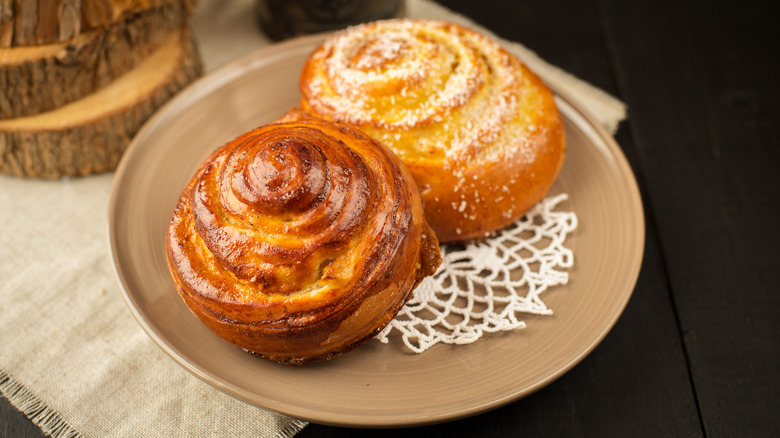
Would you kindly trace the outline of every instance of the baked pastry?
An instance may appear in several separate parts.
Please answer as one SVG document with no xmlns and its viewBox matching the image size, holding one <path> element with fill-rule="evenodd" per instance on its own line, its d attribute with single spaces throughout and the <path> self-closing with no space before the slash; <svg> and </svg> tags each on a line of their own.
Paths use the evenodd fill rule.
<svg viewBox="0 0 780 438">
<path fill-rule="evenodd" d="M 538 77 L 494 40 L 453 23 L 419 19 L 399 19 L 374 22 L 347 29 L 330 37 L 309 56 L 301 73 L 302 108 L 324 118 L 352 124 L 389 147 L 405 162 L 421 190 L 427 218 L 440 241 L 453 241 L 479 237 L 513 223 L 546 195 L 560 171 L 565 153 L 564 128 L 551 92 Z"/>
<path fill-rule="evenodd" d="M 353 349 L 382 330 L 408 300 L 417 284 L 425 277 L 434 273 L 440 261 L 438 243 L 426 223 L 418 191 L 406 168 L 390 151 L 364 134 L 347 125 L 320 120 L 296 109 L 275 123 L 258 128 L 236 138 L 209 155 L 179 198 L 170 222 L 165 242 L 169 269 L 179 293 L 194 314 L 213 332 L 238 346 L 276 362 L 295 365 L 327 359 Z"/>
</svg>

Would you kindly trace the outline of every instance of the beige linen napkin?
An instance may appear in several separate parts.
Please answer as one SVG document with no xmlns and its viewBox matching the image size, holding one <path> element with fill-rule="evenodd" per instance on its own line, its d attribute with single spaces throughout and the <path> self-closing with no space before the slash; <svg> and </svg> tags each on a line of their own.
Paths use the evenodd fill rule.
<svg viewBox="0 0 780 438">
<path fill-rule="evenodd" d="M 84 178 L 51 182 L 0 176 L 0 392 L 48 433 L 58 437 L 236 436 L 290 437 L 307 424 L 235 400 L 189 374 L 166 355 L 147 336 L 126 307 L 114 279 L 107 244 L 107 204 L 113 173 Z M 255 23 L 253 0 L 202 0 L 192 21 L 208 71 L 269 43 Z M 626 115 L 623 103 L 548 64 L 517 43 L 504 43 L 547 81 L 575 95 L 611 132 Z M 470 21 L 426 0 L 407 0 L 408 16 L 447 19 L 475 27 Z"/>
</svg>

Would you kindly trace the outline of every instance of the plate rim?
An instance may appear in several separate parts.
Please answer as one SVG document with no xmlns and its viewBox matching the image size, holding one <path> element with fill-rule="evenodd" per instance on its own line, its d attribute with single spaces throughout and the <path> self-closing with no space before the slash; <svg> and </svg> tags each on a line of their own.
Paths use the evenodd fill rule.
<svg viewBox="0 0 780 438">
<path fill-rule="evenodd" d="M 118 260 L 118 237 L 115 231 L 116 211 L 119 200 L 120 184 L 127 176 L 129 164 L 142 149 L 140 145 L 154 132 L 156 127 L 177 113 L 181 107 L 198 100 L 209 93 L 257 68 L 273 64 L 275 60 L 287 58 L 288 49 L 299 46 L 314 45 L 330 34 L 326 33 L 301 37 L 263 47 L 229 62 L 196 80 L 157 110 L 132 139 L 118 165 L 111 184 L 107 215 L 108 242 L 112 271 L 125 303 L 133 316 L 153 342 L 179 365 L 198 378 L 219 390 L 237 399 L 255 406 L 306 421 L 342 427 L 396 427 L 419 426 L 444 422 L 480 414 L 528 396 L 553 382 L 569 371 L 591 353 L 603 340 L 623 313 L 633 293 L 640 274 L 646 242 L 646 227 L 643 204 L 636 178 L 624 153 L 610 133 L 570 93 L 547 84 L 555 95 L 556 103 L 569 108 L 560 111 L 565 118 L 568 110 L 579 117 L 592 132 L 590 136 L 599 138 L 627 185 L 625 189 L 629 192 L 635 228 L 641 233 L 641 238 L 633 249 L 626 291 L 622 292 L 622 300 L 614 313 L 603 328 L 586 347 L 571 357 L 564 365 L 528 387 L 492 401 L 458 411 L 448 412 L 412 419 L 407 416 L 382 416 L 382 422 L 373 417 L 367 418 L 348 414 L 335 418 L 331 415 L 324 417 L 311 409 L 296 407 L 278 400 L 267 400 L 262 404 L 247 396 L 246 390 L 226 384 L 186 359 L 179 349 L 161 336 L 152 326 L 146 315 L 142 314 L 135 298 L 129 291 L 126 277 Z M 581 130 L 582 124 L 569 119 Z"/>
</svg>

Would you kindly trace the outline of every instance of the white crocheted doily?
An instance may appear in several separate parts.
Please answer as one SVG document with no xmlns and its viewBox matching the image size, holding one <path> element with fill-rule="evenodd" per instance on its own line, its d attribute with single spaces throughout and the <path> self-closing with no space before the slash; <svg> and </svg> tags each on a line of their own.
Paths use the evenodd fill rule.
<svg viewBox="0 0 780 438">
<path fill-rule="evenodd" d="M 573 265 L 573 252 L 564 246 L 566 237 L 578 226 L 575 213 L 555 210 L 568 197 L 565 193 L 544 200 L 513 225 L 490 238 L 458 245 L 448 244 L 441 246 L 442 263 L 437 272 L 419 285 L 411 299 L 395 318 L 376 338 L 386 344 L 393 330 L 399 332 L 406 346 L 414 352 L 419 353 L 440 342 L 450 344 L 467 344 L 475 341 L 486 333 L 511 330 L 525 327 L 525 322 L 519 318 L 522 313 L 549 315 L 553 313 L 541 299 L 541 294 L 550 287 L 567 283 L 569 275 L 565 270 Z"/>
</svg>

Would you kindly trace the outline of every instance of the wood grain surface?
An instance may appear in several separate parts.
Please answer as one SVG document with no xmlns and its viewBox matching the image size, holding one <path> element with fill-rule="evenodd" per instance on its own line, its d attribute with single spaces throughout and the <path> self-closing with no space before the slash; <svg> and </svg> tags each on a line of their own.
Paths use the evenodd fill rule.
<svg viewBox="0 0 780 438">
<path fill-rule="evenodd" d="M 626 101 L 630 114 L 615 136 L 632 165 L 642 192 L 647 224 L 645 256 L 638 284 L 625 312 L 606 339 L 590 355 L 566 375 L 531 396 L 481 415 L 439 425 L 399 430 L 367 430 L 308 425 L 297 437 L 472 437 L 669 436 L 746 437 L 777 436 L 780 431 L 780 299 L 780 260 L 776 249 L 780 239 L 776 218 L 780 215 L 780 133 L 778 119 L 779 35 L 769 2 L 750 2 L 638 0 L 547 1 L 441 0 L 444 5 L 469 17 L 505 38 L 521 42 L 547 60 Z M 0 436 L 35 437 L 41 432 L 6 402 L 0 398 Z"/>
</svg>

